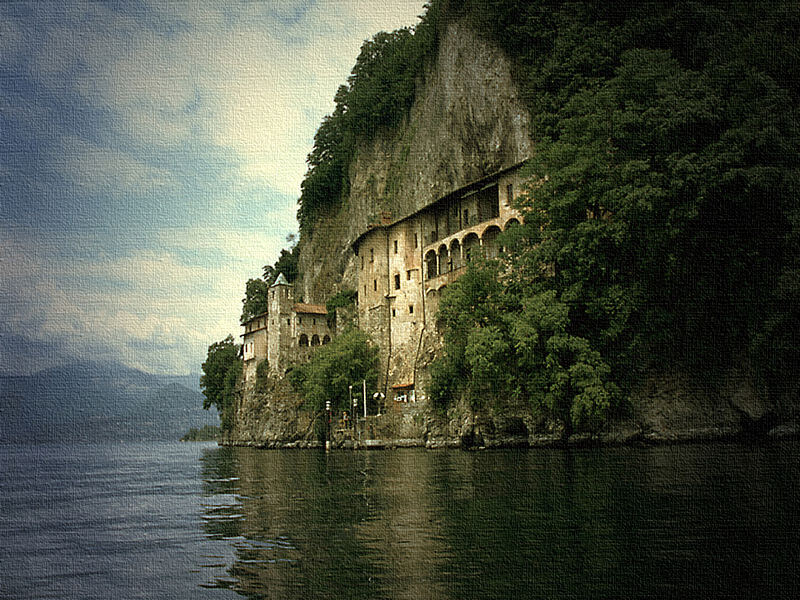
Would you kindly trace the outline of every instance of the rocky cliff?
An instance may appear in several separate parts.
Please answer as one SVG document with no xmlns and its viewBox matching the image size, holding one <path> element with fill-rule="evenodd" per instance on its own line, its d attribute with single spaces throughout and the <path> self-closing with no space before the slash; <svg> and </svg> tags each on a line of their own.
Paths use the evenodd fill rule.
<svg viewBox="0 0 800 600">
<path fill-rule="evenodd" d="M 520 99 L 511 75 L 510 64 L 503 52 L 477 35 L 463 23 L 453 22 L 444 27 L 436 56 L 432 57 L 417 85 L 416 98 L 408 116 L 398 129 L 378 132 L 373 138 L 360 144 L 349 174 L 350 192 L 339 211 L 324 218 L 317 224 L 312 235 L 301 237 L 299 265 L 302 276 L 299 293 L 308 301 L 324 303 L 325 299 L 341 287 L 356 287 L 351 244 L 386 212 L 395 220 L 415 212 L 439 198 L 484 176 L 524 160 L 532 153 L 528 112 Z"/>
<path fill-rule="evenodd" d="M 306 302 L 323 303 L 338 290 L 356 287 L 355 256 L 351 248 L 353 241 L 388 214 L 393 222 L 413 213 L 444 196 L 487 175 L 523 161 L 533 153 L 529 115 L 512 77 L 510 62 L 503 52 L 460 21 L 443 26 L 436 55 L 430 58 L 417 84 L 417 93 L 409 113 L 397 129 L 380 131 L 360 144 L 349 171 L 350 192 L 339 209 L 317 221 L 312 234 L 301 236 L 296 296 Z M 571 443 L 651 441 L 656 442 L 716 438 L 747 433 L 782 435 L 796 432 L 796 416 L 770 403 L 747 369 L 737 368 L 714 383 L 682 373 L 657 374 L 645 379 L 634 391 L 631 409 L 598 436 L 574 436 Z M 456 404 L 447 415 L 437 415 L 423 403 L 407 404 L 370 423 L 364 437 L 383 439 L 389 445 L 449 446 L 550 445 L 563 441 L 559 425 L 534 415 L 529 406 L 502 405 L 502 409 L 477 415 L 464 404 Z M 312 416 L 302 412 L 301 403 L 285 381 L 271 383 L 269 390 L 242 389 L 235 426 L 226 442 L 262 446 L 309 446 L 318 443 Z M 352 435 L 339 438 L 344 445 L 357 443 Z M 435 340 L 428 340 L 427 363 L 435 347 Z M 785 403 L 796 407 L 796 397 Z"/>
</svg>

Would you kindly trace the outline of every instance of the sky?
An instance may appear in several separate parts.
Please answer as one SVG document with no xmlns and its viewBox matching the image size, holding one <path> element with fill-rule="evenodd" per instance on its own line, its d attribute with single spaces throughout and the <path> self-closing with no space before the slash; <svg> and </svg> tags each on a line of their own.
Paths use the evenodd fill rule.
<svg viewBox="0 0 800 600">
<path fill-rule="evenodd" d="M 295 213 L 313 137 L 323 117 L 332 111 L 335 91 L 347 79 L 362 43 L 376 33 L 416 25 L 425 0 L 288 0 L 193 2 L 149 0 L 117 2 L 0 2 L 0 374 L 26 374 L 76 360 L 116 361 L 154 374 L 198 374 L 209 344 L 240 333 L 238 322 L 246 279 L 261 276 L 263 266 L 274 262 L 297 228 Z"/>
</svg>

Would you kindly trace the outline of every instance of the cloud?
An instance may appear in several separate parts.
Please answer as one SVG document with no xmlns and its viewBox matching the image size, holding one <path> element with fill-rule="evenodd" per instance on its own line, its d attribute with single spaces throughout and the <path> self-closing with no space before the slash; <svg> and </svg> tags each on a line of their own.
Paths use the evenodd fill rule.
<svg viewBox="0 0 800 600">
<path fill-rule="evenodd" d="M 424 3 L 401 0 L 389 6 L 382 0 L 271 1 L 262 2 L 0 3 L 0 117 L 4 133 L 0 145 L 0 182 L 3 188 L 0 229 L 0 326 L 4 353 L 2 370 L 17 369 L 26 361 L 8 359 L 8 340 L 28 340 L 30 366 L 67 357 L 115 358 L 131 366 L 162 373 L 196 373 L 209 344 L 237 331 L 245 281 L 276 260 L 288 234 L 296 231 L 296 202 L 316 128 L 333 106 L 334 92 L 347 78 L 363 41 L 377 32 L 415 24 Z"/>
<path fill-rule="evenodd" d="M 184 374 L 198 371 L 208 345 L 238 331 L 238 321 L 246 277 L 259 275 L 264 262 L 260 257 L 276 259 L 283 244 L 259 230 L 228 230 L 201 228 L 162 231 L 156 244 L 140 247 L 134 243 L 126 250 L 108 253 L 106 240 L 100 235 L 39 239 L 35 231 L 0 229 L 3 291 L 0 295 L 0 308 L 7 335 L 22 331 L 31 342 L 59 349 L 58 354 L 73 355 L 83 358 L 113 358 L 146 371 Z M 141 353 L 143 347 L 151 348 L 149 354 Z"/>
</svg>

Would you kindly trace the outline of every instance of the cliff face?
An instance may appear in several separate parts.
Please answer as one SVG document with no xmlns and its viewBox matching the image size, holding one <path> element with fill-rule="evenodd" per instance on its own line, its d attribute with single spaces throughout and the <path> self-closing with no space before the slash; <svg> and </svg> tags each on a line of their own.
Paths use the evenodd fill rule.
<svg viewBox="0 0 800 600">
<path fill-rule="evenodd" d="M 430 57 L 423 76 L 418 80 L 416 96 L 408 116 L 398 129 L 380 131 L 359 146 L 349 172 L 350 190 L 340 209 L 317 222 L 311 235 L 301 235 L 299 261 L 300 279 L 295 284 L 295 300 L 323 304 L 338 290 L 356 287 L 355 257 L 351 247 L 355 240 L 388 213 L 393 221 L 408 216 L 450 193 L 495 172 L 523 161 L 532 154 L 528 111 L 520 99 L 512 78 L 509 60 L 501 50 L 479 36 L 463 23 L 451 22 L 442 30 L 436 56 Z M 311 444 L 315 438 L 308 416 L 298 412 L 300 400 L 294 396 L 285 381 L 273 383 L 271 393 L 257 392 L 252 385 L 242 387 L 233 430 L 225 441 L 236 444 L 273 445 L 283 443 Z M 416 406 L 410 409 L 383 420 L 384 430 L 373 434 L 394 438 L 425 439 L 460 435 L 460 416 L 443 430 Z M 436 339 L 430 339 L 427 355 L 431 355 Z"/>
<path fill-rule="evenodd" d="M 397 129 L 382 131 L 359 146 L 349 174 L 350 192 L 340 208 L 317 222 L 312 234 L 301 236 L 299 262 L 301 278 L 295 285 L 295 300 L 322 304 L 337 291 L 357 286 L 356 260 L 351 244 L 387 215 L 394 222 L 416 212 L 440 198 L 486 176 L 523 161 L 533 154 L 529 116 L 512 79 L 509 60 L 500 50 L 457 21 L 444 27 L 435 57 L 431 58 L 417 87 L 417 95 L 407 118 Z M 746 369 L 734 369 L 718 381 L 709 382 L 681 373 L 651 375 L 634 390 L 630 412 L 608 427 L 599 440 L 612 443 L 636 440 L 657 442 L 731 436 L 742 432 L 784 434 L 797 432 L 795 411 L 779 410 L 755 384 L 753 375 Z M 537 416 L 528 404 L 508 405 L 493 413 L 476 414 L 462 402 L 452 407 L 447 415 L 436 415 L 423 403 L 398 405 L 369 425 L 368 437 L 388 440 L 395 445 L 547 445 L 560 442 L 563 431 L 559 425 Z M 319 443 L 312 416 L 302 410 L 301 403 L 285 381 L 272 382 L 270 392 L 244 388 L 237 409 L 236 424 L 226 443 L 266 446 L 307 446 Z M 420 389 L 424 389 L 427 376 L 424 369 L 434 355 L 438 337 L 433 330 L 428 331 L 420 352 Z M 796 385 L 787 387 L 785 405 L 797 406 Z M 587 435 L 575 437 L 574 444 L 592 441 Z M 789 417 L 785 432 L 776 426 Z"/>
<path fill-rule="evenodd" d="M 312 235 L 301 238 L 299 293 L 308 301 L 321 303 L 340 287 L 356 287 L 350 247 L 357 237 L 380 220 L 381 213 L 390 213 L 392 221 L 412 214 L 439 198 L 484 176 L 522 161 L 532 154 L 528 112 L 519 97 L 511 75 L 509 61 L 501 50 L 482 39 L 462 23 L 454 22 L 445 28 L 440 39 L 437 56 L 431 61 L 417 89 L 417 95 L 407 119 L 397 130 L 378 132 L 370 142 L 361 143 L 350 171 L 350 192 L 341 209 L 318 222 Z"/>
</svg>

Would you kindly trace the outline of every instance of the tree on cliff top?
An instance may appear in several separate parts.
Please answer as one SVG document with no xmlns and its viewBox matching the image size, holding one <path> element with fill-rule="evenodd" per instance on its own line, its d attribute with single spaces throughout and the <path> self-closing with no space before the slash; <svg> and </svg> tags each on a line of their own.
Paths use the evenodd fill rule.
<svg viewBox="0 0 800 600">
<path fill-rule="evenodd" d="M 224 432 L 232 427 L 236 384 L 238 379 L 242 372 L 242 362 L 239 356 L 239 346 L 234 343 L 233 337 L 229 335 L 223 340 L 209 346 L 206 360 L 202 365 L 203 374 L 200 379 L 200 386 L 205 398 L 202 407 L 207 410 L 212 406 L 216 407 L 220 416 L 221 428 Z"/>
<path fill-rule="evenodd" d="M 425 10 L 417 27 L 400 29 L 390 33 L 380 32 L 364 43 L 346 84 L 341 86 L 335 94 L 335 110 L 325 118 L 314 136 L 314 146 L 307 158 L 309 168 L 302 183 L 297 216 L 301 231 L 310 233 L 317 220 L 327 212 L 335 209 L 349 190 L 348 172 L 358 141 L 372 139 L 379 131 L 397 126 L 410 108 L 416 91 L 416 81 L 435 46 L 440 2 L 436 1 L 425 6 Z"/>
</svg>

